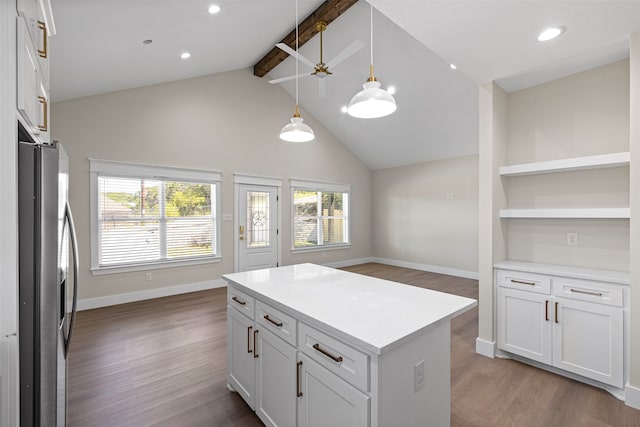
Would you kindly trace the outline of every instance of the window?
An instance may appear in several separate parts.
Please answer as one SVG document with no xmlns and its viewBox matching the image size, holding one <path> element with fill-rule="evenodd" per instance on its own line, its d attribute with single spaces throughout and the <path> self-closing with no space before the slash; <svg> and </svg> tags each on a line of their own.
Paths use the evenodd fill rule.
<svg viewBox="0 0 640 427">
<path fill-rule="evenodd" d="M 219 259 L 219 223 L 218 218 L 220 173 L 214 172 L 123 163 L 90 159 L 91 175 L 91 257 L 92 271 L 96 274 L 125 271 L 208 262 Z"/>
<path fill-rule="evenodd" d="M 349 245 L 349 202 L 350 186 L 346 185 L 296 180 L 291 180 L 292 202 L 292 222 L 293 226 L 292 235 L 292 250 L 299 250 L 341 248 Z"/>
</svg>

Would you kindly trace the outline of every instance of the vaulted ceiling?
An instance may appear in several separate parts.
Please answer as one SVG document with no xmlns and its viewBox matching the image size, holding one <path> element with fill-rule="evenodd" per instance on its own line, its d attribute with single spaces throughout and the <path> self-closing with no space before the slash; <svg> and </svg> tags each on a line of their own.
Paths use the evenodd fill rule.
<svg viewBox="0 0 640 427">
<path fill-rule="evenodd" d="M 366 46 L 336 67 L 335 74 L 326 78 L 326 96 L 320 96 L 317 77 L 300 78 L 300 104 L 335 135 L 370 168 L 376 169 L 478 153 L 477 85 L 493 80 L 510 92 L 628 57 L 628 34 L 640 30 L 640 0 L 541 1 L 510 0 L 484 1 L 370 0 L 374 7 L 374 72 L 384 87 L 395 86 L 398 109 L 392 116 L 367 120 L 351 118 L 340 110 L 360 88 L 369 71 L 369 3 L 361 0 L 330 24 L 324 35 L 324 58 L 329 60 L 354 40 L 361 40 Z M 293 29 L 294 0 L 220 0 L 222 11 L 216 15 L 207 14 L 208 1 L 140 0 L 133 2 L 113 0 L 52 0 L 58 34 L 53 38 L 52 99 L 56 101 L 203 75 L 252 67 Z M 568 30 L 558 39 L 543 44 L 536 41 L 537 33 L 551 25 L 564 25 Z M 293 74 L 296 63 L 289 57 L 264 77 L 264 81 Z M 315 63 L 319 55 L 319 43 L 316 35 L 299 52 Z M 299 0 L 300 20 L 322 5 L 322 0 Z M 288 81 L 281 86 L 293 96 L 294 84 Z M 193 55 L 185 62 L 178 57 L 184 50 Z M 300 71 L 312 71 L 306 65 L 300 64 Z M 451 70 L 449 63 L 457 64 L 458 70 Z M 153 40 L 152 44 L 142 44 L 145 39 Z"/>
</svg>

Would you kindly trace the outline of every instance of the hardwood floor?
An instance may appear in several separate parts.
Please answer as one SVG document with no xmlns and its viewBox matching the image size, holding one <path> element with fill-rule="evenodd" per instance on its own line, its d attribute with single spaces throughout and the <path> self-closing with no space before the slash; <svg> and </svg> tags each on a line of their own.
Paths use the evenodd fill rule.
<svg viewBox="0 0 640 427">
<path fill-rule="evenodd" d="M 68 423 L 70 427 L 83 426 L 262 426 L 261 422 L 238 395 L 226 390 L 226 288 L 206 291 L 80 312 L 69 357 L 69 404 Z M 476 308 L 452 320 L 451 357 L 451 422 L 456 426 L 640 426 L 640 411 L 629 408 L 605 391 L 510 360 L 491 359 L 475 354 L 478 316 Z M 477 281 L 379 264 L 366 264 L 345 268 L 350 271 L 474 298 L 478 296 Z"/>
</svg>

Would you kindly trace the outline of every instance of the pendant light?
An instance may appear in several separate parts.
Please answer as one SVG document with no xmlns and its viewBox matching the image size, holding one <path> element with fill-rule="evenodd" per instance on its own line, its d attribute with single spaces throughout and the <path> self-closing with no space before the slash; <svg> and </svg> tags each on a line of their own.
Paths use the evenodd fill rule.
<svg viewBox="0 0 640 427">
<path fill-rule="evenodd" d="M 312 141 L 315 137 L 314 133 L 310 126 L 304 123 L 299 111 L 298 99 L 299 95 L 298 78 L 299 71 L 298 70 L 299 62 L 297 54 L 296 56 L 296 76 L 295 80 L 296 88 L 296 102 L 295 113 L 291 119 L 291 123 L 285 125 L 280 132 L 280 139 L 289 142 L 307 142 Z M 295 15 L 296 41 L 296 54 L 298 50 L 298 0 L 296 0 L 295 5 L 296 11 Z"/>
<path fill-rule="evenodd" d="M 370 72 L 370 76 L 363 85 L 363 90 L 354 95 L 349 104 L 347 111 L 349 115 L 358 118 L 377 118 L 386 116 L 393 113 L 396 109 L 396 102 L 392 95 L 380 87 L 380 82 L 374 77 L 373 54 L 373 6 L 370 5 L 370 52 L 371 57 Z"/>
</svg>

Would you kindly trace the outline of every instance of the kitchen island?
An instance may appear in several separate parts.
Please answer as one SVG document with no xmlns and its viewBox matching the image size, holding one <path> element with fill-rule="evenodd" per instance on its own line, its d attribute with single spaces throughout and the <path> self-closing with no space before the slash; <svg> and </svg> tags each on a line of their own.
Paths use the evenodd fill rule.
<svg viewBox="0 0 640 427">
<path fill-rule="evenodd" d="M 476 306 L 476 300 L 311 264 L 291 266 L 224 275 L 228 283 L 228 357 L 227 364 L 229 389 L 238 392 L 267 426 L 448 426 L 450 422 L 450 319 Z"/>
</svg>

